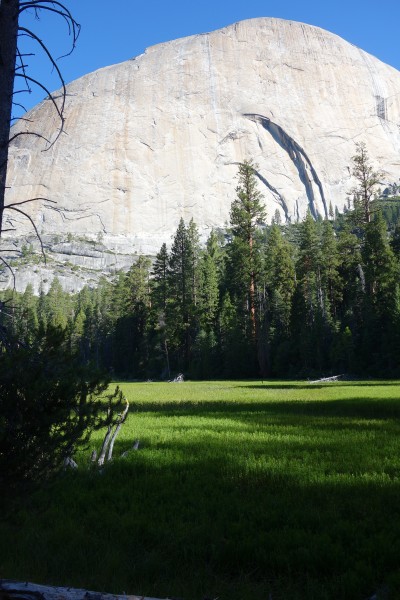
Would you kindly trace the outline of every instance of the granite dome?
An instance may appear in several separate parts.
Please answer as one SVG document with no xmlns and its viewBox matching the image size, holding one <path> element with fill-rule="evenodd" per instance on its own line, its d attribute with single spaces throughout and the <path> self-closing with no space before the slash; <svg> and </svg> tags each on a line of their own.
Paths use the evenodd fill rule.
<svg viewBox="0 0 400 600">
<path fill-rule="evenodd" d="M 203 232 L 226 223 L 235 192 L 238 163 L 251 158 L 258 164 L 259 180 L 270 219 L 278 208 L 283 221 L 301 219 L 309 208 L 314 215 L 326 216 L 330 203 L 342 210 L 352 184 L 349 166 L 358 141 L 366 142 L 372 163 L 384 171 L 388 182 L 399 180 L 400 152 L 400 72 L 335 35 L 314 26 L 272 18 L 259 18 L 243 21 L 213 32 L 184 38 L 150 47 L 139 57 L 88 74 L 68 85 L 65 132 L 50 150 L 43 152 L 43 144 L 32 136 L 20 136 L 11 145 L 8 178 L 8 203 L 42 195 L 57 202 L 56 206 L 43 201 L 28 206 L 41 233 L 101 236 L 104 244 L 112 250 L 154 254 L 165 240 L 168 244 L 180 218 L 193 218 Z M 34 122 L 19 121 L 14 131 L 35 129 L 51 140 L 59 126 L 50 100 L 44 100 L 27 115 Z M 29 230 L 29 223 L 12 218 L 20 234 Z"/>
</svg>

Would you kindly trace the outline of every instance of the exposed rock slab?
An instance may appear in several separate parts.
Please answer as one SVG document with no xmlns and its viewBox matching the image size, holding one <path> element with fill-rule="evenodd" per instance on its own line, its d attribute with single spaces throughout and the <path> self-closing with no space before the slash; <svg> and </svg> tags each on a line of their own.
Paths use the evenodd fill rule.
<svg viewBox="0 0 400 600">
<path fill-rule="evenodd" d="M 70 293 L 78 292 L 86 285 L 96 287 L 102 277 L 111 278 L 120 270 L 128 270 L 136 259 L 137 255 L 113 251 L 106 247 L 103 243 L 83 238 L 72 238 L 71 233 L 62 239 L 58 236 L 43 234 L 42 239 L 43 247 L 46 258 L 45 263 L 39 241 L 36 237 L 31 235 L 23 239 L 24 243 L 21 249 L 21 240 L 11 240 L 0 242 L 0 254 L 12 269 L 4 269 L 0 274 L 0 289 L 14 287 L 18 291 L 23 292 L 28 284 L 32 285 L 34 293 L 38 294 L 41 290 L 46 294 L 55 276 L 58 278 L 63 288 Z"/>
<path fill-rule="evenodd" d="M 104 245 L 113 252 L 154 254 L 165 240 L 168 244 L 182 216 L 186 221 L 193 217 L 203 232 L 227 222 L 237 183 L 238 162 L 251 158 L 259 165 L 260 184 L 270 219 L 278 208 L 283 221 L 301 219 L 309 208 L 314 215 L 327 215 L 330 203 L 342 210 L 352 183 L 349 168 L 357 141 L 365 141 L 373 163 L 385 172 L 386 181 L 398 181 L 400 162 L 400 72 L 331 33 L 309 25 L 270 18 L 259 18 L 241 22 L 214 32 L 181 39 L 151 47 L 144 54 L 126 62 L 88 74 L 68 86 L 65 132 L 51 149 L 43 152 L 43 143 L 31 136 L 19 136 L 11 146 L 8 203 L 38 196 L 54 199 L 57 205 L 42 201 L 28 206 L 40 232 L 52 235 L 70 233 L 95 239 L 101 233 Z M 46 100 L 28 114 L 33 123 L 19 122 L 14 130 L 35 130 L 52 140 L 59 126 L 51 102 Z M 20 234 L 28 231 L 30 225 L 18 215 L 8 215 Z"/>
</svg>

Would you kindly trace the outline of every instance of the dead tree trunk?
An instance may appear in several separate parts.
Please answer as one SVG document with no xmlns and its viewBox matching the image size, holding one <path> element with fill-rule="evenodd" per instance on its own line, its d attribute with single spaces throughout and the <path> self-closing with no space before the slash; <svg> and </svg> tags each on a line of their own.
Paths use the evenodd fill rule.
<svg viewBox="0 0 400 600">
<path fill-rule="evenodd" d="M 3 219 L 5 196 L 8 153 L 8 144 L 10 133 L 10 127 L 12 114 L 13 96 L 13 92 L 17 46 L 18 21 L 19 11 L 19 0 L 0 0 L 0 237 L 3 226 Z"/>
<path fill-rule="evenodd" d="M 114 595 L 88 591 L 84 589 L 68 588 L 38 585 L 30 582 L 20 582 L 4 579 L 0 579 L 0 600 L 94 600 L 158 600 L 160 599 L 134 595 Z"/>
<path fill-rule="evenodd" d="M 127 417 L 129 409 L 129 403 L 126 399 L 126 406 L 123 412 L 118 415 L 117 417 L 108 427 L 99 456 L 98 463 L 100 466 L 104 464 L 106 454 L 108 449 L 107 461 L 112 461 L 112 456 L 114 444 L 116 438 L 122 425 L 125 421 Z"/>
</svg>

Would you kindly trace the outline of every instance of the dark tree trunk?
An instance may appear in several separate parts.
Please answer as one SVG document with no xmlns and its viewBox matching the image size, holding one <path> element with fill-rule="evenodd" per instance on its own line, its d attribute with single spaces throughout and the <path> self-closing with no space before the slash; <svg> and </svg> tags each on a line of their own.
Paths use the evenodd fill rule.
<svg viewBox="0 0 400 600">
<path fill-rule="evenodd" d="M 8 143 L 10 130 L 13 96 L 13 91 L 17 45 L 18 20 L 19 10 L 19 0 L 0 0 L 0 236 L 3 226 L 3 219 L 8 153 Z"/>
</svg>

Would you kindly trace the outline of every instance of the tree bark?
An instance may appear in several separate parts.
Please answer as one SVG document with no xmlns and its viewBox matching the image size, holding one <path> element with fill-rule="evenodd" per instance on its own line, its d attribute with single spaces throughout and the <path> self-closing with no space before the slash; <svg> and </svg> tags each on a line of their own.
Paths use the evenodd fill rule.
<svg viewBox="0 0 400 600">
<path fill-rule="evenodd" d="M 12 112 L 13 92 L 17 46 L 18 18 L 19 10 L 19 0 L 0 0 L 0 237 L 2 232 L 6 180 L 8 153 L 8 145 Z"/>
<path fill-rule="evenodd" d="M 34 584 L 29 582 L 19 582 L 11 580 L 0 579 L 0 600 L 158 600 L 160 599 L 134 595 L 114 595 L 90 591 L 82 589 L 47 586 Z"/>
</svg>

